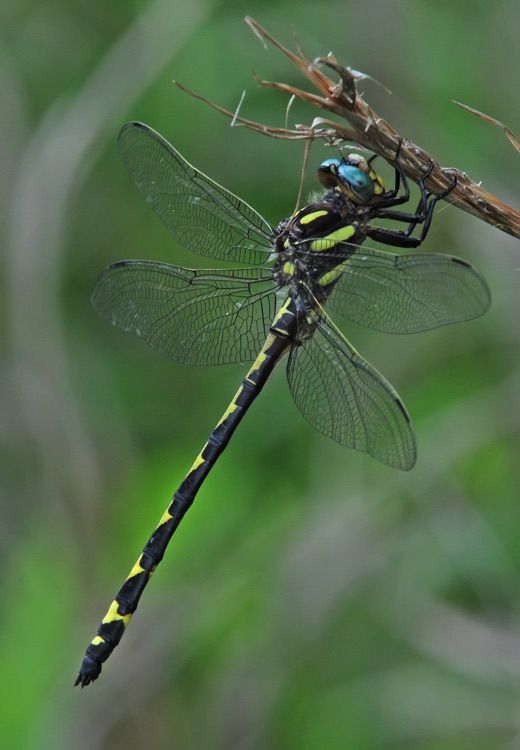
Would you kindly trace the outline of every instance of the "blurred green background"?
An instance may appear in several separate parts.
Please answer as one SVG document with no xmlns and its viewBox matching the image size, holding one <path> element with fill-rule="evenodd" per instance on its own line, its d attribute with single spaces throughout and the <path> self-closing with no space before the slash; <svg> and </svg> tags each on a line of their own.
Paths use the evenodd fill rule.
<svg viewBox="0 0 520 750">
<path fill-rule="evenodd" d="M 353 344 L 398 388 L 414 419 L 420 454 L 415 470 L 402 475 L 316 435 L 296 411 L 280 367 L 206 483 L 146 593 L 131 627 L 97 683 L 83 691 L 72 687 L 85 647 L 171 496 L 238 386 L 246 366 L 195 369 L 176 365 L 96 317 L 88 298 L 101 268 L 118 259 L 140 257 L 203 266 L 205 262 L 177 248 L 128 178 L 117 156 L 116 137 L 123 122 L 138 118 L 160 131 L 191 161 L 276 223 L 294 210 L 304 146 L 272 140 L 239 128 L 170 85 L 173 78 L 233 110 L 246 88 L 243 115 L 283 127 L 287 100 L 258 86 L 250 75 L 304 84 L 287 59 L 261 45 L 242 20 L 248 12 L 290 47 L 294 28 L 310 59 L 332 50 L 341 62 L 371 75 L 393 92 L 366 80 L 361 87 L 371 105 L 400 132 L 432 153 L 443 165 L 459 167 L 506 203 L 518 205 L 518 157 L 500 131 L 453 106 L 452 98 L 487 112 L 519 131 L 518 81 L 520 56 L 518 0 L 355 0 L 340 2 L 129 2 L 4 0 L 0 14 L 0 223 L 3 279 L 2 436 L 2 565 L 0 637 L 2 747 L 210 750 L 389 748 L 452 750 L 520 747 L 520 361 L 519 242 L 443 203 L 424 249 L 459 255 L 478 265 L 493 289 L 492 311 L 480 320 L 411 337 L 394 337 L 342 325 Z M 313 169 L 329 153 L 319 144 L 313 148 L 306 190 L 315 189 Z M 318 113 L 298 104 L 288 122 L 310 122 Z"/>
</svg>

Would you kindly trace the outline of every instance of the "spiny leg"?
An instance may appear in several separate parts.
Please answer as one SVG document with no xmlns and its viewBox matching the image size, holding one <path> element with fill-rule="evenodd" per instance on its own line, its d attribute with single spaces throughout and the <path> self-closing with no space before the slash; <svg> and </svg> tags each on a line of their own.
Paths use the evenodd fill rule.
<svg viewBox="0 0 520 750">
<path fill-rule="evenodd" d="M 409 183 L 405 173 L 399 160 L 399 156 L 404 138 L 400 137 L 394 158 L 391 163 L 394 169 L 394 187 L 390 190 L 385 192 L 384 196 L 378 199 L 378 206 L 387 207 L 403 204 L 409 201 L 410 195 Z M 375 153 L 367 162 L 371 167 L 374 160 L 379 157 Z M 398 195 L 401 187 L 401 183 L 404 191 L 401 196 Z"/>
<path fill-rule="evenodd" d="M 452 191 L 458 182 L 455 175 L 449 186 L 439 195 L 429 192 L 425 186 L 425 181 L 431 173 L 434 165 L 431 161 L 429 166 L 419 182 L 421 194 L 415 213 L 409 213 L 384 209 L 376 212 L 375 217 L 407 222 L 409 226 L 404 230 L 398 230 L 376 227 L 371 225 L 367 226 L 367 236 L 374 240 L 393 246 L 408 248 L 415 248 L 422 244 L 428 234 L 433 217 L 436 204 Z M 411 236 L 418 225 L 422 225 L 421 231 L 418 237 Z"/>
</svg>

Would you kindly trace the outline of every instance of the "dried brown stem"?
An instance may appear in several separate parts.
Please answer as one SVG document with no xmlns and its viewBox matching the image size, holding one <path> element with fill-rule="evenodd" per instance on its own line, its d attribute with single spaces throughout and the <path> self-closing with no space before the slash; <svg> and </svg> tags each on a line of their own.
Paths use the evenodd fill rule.
<svg viewBox="0 0 520 750">
<path fill-rule="evenodd" d="M 399 159 L 404 171 L 410 179 L 418 182 L 433 162 L 433 169 L 427 181 L 427 189 L 438 194 L 444 190 L 457 178 L 456 187 L 444 199 L 480 219 L 513 236 L 520 238 L 520 214 L 485 191 L 477 184 L 471 181 L 464 172 L 451 168 L 442 168 L 430 154 L 412 142 L 401 137 L 384 119 L 374 112 L 357 91 L 357 82 L 368 77 L 363 74 L 340 65 L 332 54 L 312 61 L 308 59 L 296 41 L 297 53 L 292 52 L 281 44 L 255 21 L 248 16 L 245 20 L 259 38 L 270 43 L 289 59 L 317 89 L 319 94 L 309 92 L 284 83 L 263 80 L 255 76 L 260 85 L 274 89 L 334 115 L 345 121 L 347 125 L 325 118 L 316 118 L 311 125 L 299 125 L 293 130 L 270 126 L 245 119 L 236 113 L 230 112 L 176 82 L 179 87 L 232 119 L 234 124 L 244 126 L 272 137 L 290 140 L 304 140 L 321 139 L 330 144 L 339 146 L 346 142 L 355 142 L 392 163 L 400 142 Z M 336 83 L 322 72 L 322 66 L 331 69 L 340 80 Z"/>
</svg>

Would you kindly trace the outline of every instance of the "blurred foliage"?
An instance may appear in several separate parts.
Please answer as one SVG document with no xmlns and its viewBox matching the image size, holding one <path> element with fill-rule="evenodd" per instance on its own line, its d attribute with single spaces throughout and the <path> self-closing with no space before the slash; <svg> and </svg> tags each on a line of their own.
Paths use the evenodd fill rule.
<svg viewBox="0 0 520 750">
<path fill-rule="evenodd" d="M 284 125 L 286 103 L 278 94 L 259 89 L 250 74 L 302 84 L 287 60 L 261 46 L 242 21 L 247 12 L 288 45 L 294 29 L 310 58 L 333 51 L 339 61 L 373 76 L 394 93 L 365 81 L 364 96 L 397 130 L 425 147 L 443 164 L 463 169 L 506 203 L 518 206 L 518 157 L 501 132 L 451 104 L 453 98 L 498 118 L 518 133 L 518 3 L 514 0 L 411 0 L 308 3 L 167 2 L 4 2 L 0 11 L 0 162 L 0 235 L 3 247 L 2 468 L 2 596 L 0 649 L 4 690 L 0 721 L 5 748 L 76 748 L 238 748 L 483 750 L 518 747 L 520 735 L 520 547 L 518 242 L 450 207 L 439 211 L 425 249 L 457 254 L 475 263 L 489 280 L 495 304 L 484 320 L 412 337 L 392 337 L 342 325 L 356 347 L 395 384 L 414 418 L 421 456 L 413 472 L 403 476 L 314 434 L 294 408 L 280 368 L 208 480 L 144 598 L 143 605 L 98 683 L 84 691 L 71 689 L 85 646 L 171 495 L 237 388 L 245 367 L 185 369 L 98 320 L 88 304 L 97 273 L 111 261 L 135 256 L 191 264 L 199 261 L 175 246 L 128 179 L 118 159 L 115 136 L 126 119 L 142 119 L 163 134 L 191 161 L 277 222 L 293 210 L 304 147 L 267 139 L 238 128 L 170 86 L 173 77 L 232 110 L 247 89 L 242 112 L 253 119 Z M 307 121 L 315 115 L 296 105 L 290 122 Z M 326 152 L 317 145 L 310 156 L 313 167 Z M 311 169 L 305 188 L 315 188 Z"/>
</svg>

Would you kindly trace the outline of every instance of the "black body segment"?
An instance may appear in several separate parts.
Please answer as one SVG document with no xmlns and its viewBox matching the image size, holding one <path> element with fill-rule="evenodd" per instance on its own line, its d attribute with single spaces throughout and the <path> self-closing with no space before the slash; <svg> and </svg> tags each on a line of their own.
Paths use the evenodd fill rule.
<svg viewBox="0 0 520 750">
<path fill-rule="evenodd" d="M 214 270 L 194 270 L 152 261 L 120 261 L 107 268 L 98 279 L 92 298 L 95 309 L 111 323 L 139 337 L 159 351 L 183 363 L 202 365 L 254 361 L 236 394 L 183 481 L 109 609 L 87 650 L 75 684 L 84 686 L 95 680 L 125 631 L 145 588 L 183 517 L 244 416 L 280 360 L 288 354 L 287 377 L 294 402 L 312 427 L 343 445 L 364 452 L 391 467 L 406 471 L 416 462 L 416 440 L 409 415 L 395 390 L 349 343 L 327 315 L 325 306 L 356 323 L 389 333 L 413 333 L 477 317 L 489 309 L 490 295 L 486 282 L 471 265 L 457 258 L 441 255 L 393 254 L 363 246 L 367 237 L 395 247 L 414 248 L 421 244 L 428 232 L 438 197 L 425 189 L 428 172 L 419 183 L 420 196 L 415 212 L 402 212 L 396 208 L 410 199 L 408 184 L 396 156 L 394 188 L 387 191 L 371 162 L 356 154 L 322 163 L 319 179 L 329 190 L 319 200 L 297 211 L 274 228 L 251 207 L 194 168 L 156 132 L 139 122 L 123 127 L 119 140 L 121 156 L 132 178 L 174 238 L 190 250 L 213 259 L 252 266 Z M 404 229 L 386 229 L 373 223 L 381 217 L 401 223 Z"/>
<path fill-rule="evenodd" d="M 278 361 L 285 355 L 291 346 L 290 334 L 295 325 L 294 305 L 288 303 L 279 313 L 255 362 L 248 372 L 231 403 L 205 444 L 187 475 L 173 497 L 171 502 L 109 609 L 99 628 L 96 636 L 87 649 L 76 685 L 86 686 L 99 676 L 103 664 L 118 644 L 136 609 L 142 594 L 155 569 L 162 559 L 171 538 L 196 496 L 206 477 L 225 448 L 246 412 L 263 387 Z"/>
</svg>

